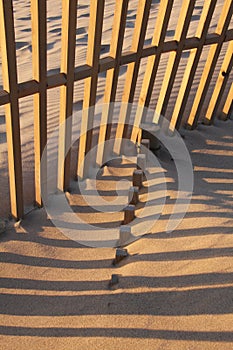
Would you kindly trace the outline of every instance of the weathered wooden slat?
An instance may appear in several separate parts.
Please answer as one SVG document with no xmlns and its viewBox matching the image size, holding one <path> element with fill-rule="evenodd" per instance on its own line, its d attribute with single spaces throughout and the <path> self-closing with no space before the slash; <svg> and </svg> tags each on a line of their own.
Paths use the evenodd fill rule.
<svg viewBox="0 0 233 350">
<path fill-rule="evenodd" d="M 232 83 L 227 97 L 222 112 L 219 116 L 220 119 L 225 120 L 230 117 L 233 111 L 233 83 Z"/>
<path fill-rule="evenodd" d="M 165 74 L 159 96 L 153 120 L 155 123 L 159 122 L 160 117 L 165 115 L 169 100 L 172 90 L 179 65 L 186 38 L 193 11 L 195 5 L 195 1 L 190 0 L 188 1 L 183 1 L 175 33 L 174 38 L 178 43 L 178 47 L 176 51 L 170 53 Z"/>
<path fill-rule="evenodd" d="M 191 90 L 195 75 L 201 55 L 204 45 L 209 27 L 216 4 L 217 0 L 210 0 L 205 2 L 195 36 L 199 39 L 197 48 L 195 48 L 190 51 L 190 55 L 187 64 L 177 98 L 171 119 L 170 126 L 171 129 L 177 128 L 177 130 L 180 126 L 190 91 Z"/>
<path fill-rule="evenodd" d="M 100 126 L 98 142 L 97 157 L 96 161 L 98 165 L 101 165 L 104 160 L 104 142 L 110 138 L 111 131 L 112 113 L 113 112 L 110 103 L 115 102 L 120 65 L 120 59 L 121 57 L 125 30 L 127 13 L 128 5 L 129 0 L 121 0 L 116 2 L 115 12 L 113 25 L 111 42 L 110 47 L 110 55 L 112 59 L 109 63 L 115 63 L 113 68 L 107 71 L 106 82 L 104 97 L 104 103 L 105 105 L 102 112 L 101 121 L 101 126 Z"/>
<path fill-rule="evenodd" d="M 216 33 L 220 35 L 220 39 L 218 43 L 211 45 L 209 52 L 203 72 L 193 104 L 193 106 L 187 122 L 187 127 L 192 129 L 196 127 L 199 119 L 202 107 L 208 91 L 209 87 L 215 68 L 221 49 L 225 39 L 227 29 L 229 25 L 232 16 L 233 10 L 233 2 L 230 0 L 225 0 L 221 14 L 217 26 Z"/>
<path fill-rule="evenodd" d="M 204 123 L 207 124 L 213 123 L 212 122 L 216 115 L 226 86 L 233 64 L 233 41 L 232 41 L 228 44 L 228 48 L 218 77 L 215 88 L 212 94 L 212 95 L 207 111 L 205 115 Z"/>
<path fill-rule="evenodd" d="M 131 109 L 131 105 L 133 102 L 136 86 L 140 65 L 143 48 L 149 16 L 151 4 L 151 0 L 139 0 L 138 5 L 137 13 L 134 30 L 132 41 L 131 51 L 136 53 L 136 57 L 134 61 L 128 65 L 126 74 L 125 83 L 122 100 L 122 104 L 119 117 L 116 133 L 116 139 L 120 139 L 126 137 L 128 128 L 127 123 L 128 123 Z M 121 143 L 120 142 L 116 142 L 114 146 L 114 152 L 119 155 Z"/>
<path fill-rule="evenodd" d="M 21 156 L 20 128 L 19 117 L 18 89 L 17 80 L 16 50 L 15 43 L 14 23 L 13 14 L 13 7 L 12 0 L 0 0 L 0 35 L 1 47 L 2 65 L 3 89 L 9 93 L 10 101 L 5 107 L 6 121 L 6 127 L 8 151 L 8 164 L 10 189 L 11 211 L 13 217 L 17 219 L 21 218 L 24 214 L 23 195 L 22 163 Z"/>
<path fill-rule="evenodd" d="M 32 51 L 33 73 L 33 82 L 27 86 L 23 85 L 25 89 L 30 86 L 31 89 L 33 85 L 40 90 L 34 94 L 34 137 L 35 159 L 35 201 L 38 206 L 42 206 L 41 191 L 41 184 L 45 185 L 46 182 L 47 172 L 46 166 L 43 167 L 43 171 L 41 171 L 41 158 L 47 142 L 47 55 L 45 50 L 47 41 L 46 7 L 46 0 L 31 0 L 31 7 L 32 31 Z M 20 93 L 26 93 L 22 88 Z"/>
<path fill-rule="evenodd" d="M 101 47 L 101 42 L 103 21 L 104 9 L 105 0 L 91 0 L 90 5 L 90 18 L 88 34 L 87 64 L 92 67 L 91 76 L 85 80 L 84 93 L 83 107 L 83 111 L 81 127 L 81 134 L 79 142 L 78 162 L 78 166 L 77 173 L 78 177 L 82 179 L 88 175 L 88 169 L 89 165 L 83 162 L 86 154 L 90 151 L 92 143 L 92 138 L 93 130 L 92 132 L 94 113 L 94 107 L 96 100 L 96 96 L 98 77 L 99 63 L 99 59 Z"/>
<path fill-rule="evenodd" d="M 167 29 L 173 5 L 173 1 L 167 0 L 166 1 L 160 2 L 160 6 L 158 11 L 158 15 L 157 19 L 152 40 L 152 46 L 157 47 L 156 54 L 155 54 L 148 58 L 146 69 L 138 103 L 139 107 L 137 109 L 135 118 L 134 125 L 131 136 L 131 141 L 136 142 L 139 130 L 139 125 L 142 118 L 144 106 L 148 108 L 151 98 L 154 84 L 160 60 L 163 48 L 163 44 L 165 39 Z"/>
<path fill-rule="evenodd" d="M 70 181 L 70 170 L 71 152 L 69 148 L 71 144 L 72 132 L 72 125 L 70 117 L 72 116 L 73 108 L 74 73 L 75 61 L 76 32 L 77 16 L 77 0 L 62 0 L 62 36 L 61 59 L 61 73 L 66 76 L 66 84 L 61 86 L 60 105 L 60 118 L 59 122 L 61 126 L 59 133 L 58 171 L 58 188 L 61 190 L 68 190 Z"/>
</svg>

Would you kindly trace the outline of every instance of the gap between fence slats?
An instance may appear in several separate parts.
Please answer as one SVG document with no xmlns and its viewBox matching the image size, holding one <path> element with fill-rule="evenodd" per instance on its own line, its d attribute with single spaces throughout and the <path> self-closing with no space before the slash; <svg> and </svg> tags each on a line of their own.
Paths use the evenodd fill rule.
<svg viewBox="0 0 233 350">
<path fill-rule="evenodd" d="M 80 139 L 79 140 L 78 165 L 77 172 L 77 176 L 82 179 L 88 175 L 89 163 L 88 165 L 86 161 L 84 165 L 83 163 L 86 154 L 90 151 L 92 143 L 94 110 L 94 106 L 96 101 L 96 97 L 98 78 L 99 63 L 99 59 L 101 48 L 102 29 L 103 23 L 104 9 L 104 5 L 105 1 L 103 0 L 95 1 L 97 0 L 91 0 L 90 7 L 90 15 L 88 35 L 87 64 L 92 67 L 91 76 L 85 79 L 84 92 L 83 108 Z"/>
<path fill-rule="evenodd" d="M 38 84 L 39 90 L 38 92 L 34 94 L 34 137 L 35 159 L 35 201 L 38 206 L 42 206 L 41 191 L 41 183 L 45 187 L 47 175 L 47 169 L 45 165 L 41 172 L 41 158 L 47 142 L 47 56 L 45 48 L 47 41 L 46 7 L 46 0 L 31 0 L 31 7 L 32 31 L 32 53 L 33 75 L 34 81 Z"/>
<path fill-rule="evenodd" d="M 73 101 L 74 79 L 75 53 L 76 41 L 77 6 L 77 0 L 62 0 L 62 38 L 61 61 L 61 73 L 66 76 L 66 85 L 61 86 L 60 97 L 60 117 L 59 124 L 60 124 L 59 135 L 58 170 L 58 188 L 61 190 L 68 190 L 70 181 L 70 169 L 71 153 L 70 149 L 72 137 L 72 122 L 71 118 L 73 110 Z"/>
</svg>

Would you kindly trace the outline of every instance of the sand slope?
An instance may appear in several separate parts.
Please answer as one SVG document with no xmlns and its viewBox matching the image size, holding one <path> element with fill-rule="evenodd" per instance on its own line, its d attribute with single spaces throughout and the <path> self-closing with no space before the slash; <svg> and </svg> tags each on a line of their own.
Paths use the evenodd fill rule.
<svg viewBox="0 0 233 350">
<path fill-rule="evenodd" d="M 195 132 L 185 132 L 185 142 L 190 150 L 195 172 L 195 183 L 194 192 L 190 208 L 183 221 L 173 233 L 169 234 L 164 231 L 174 202 L 175 188 L 171 180 L 175 178 L 174 164 L 162 151 L 160 155 L 162 165 L 167 172 L 170 198 L 159 221 L 154 226 L 153 233 L 128 246 L 130 257 L 117 267 L 111 265 L 114 254 L 114 249 L 93 249 L 81 247 L 76 243 L 68 239 L 55 229 L 42 210 L 35 211 L 26 217 L 20 229 L 9 231 L 1 237 L 0 254 L 1 261 L 0 334 L 1 349 L 52 349 L 186 349 L 231 349 L 233 344 L 233 305 L 232 301 L 233 285 L 232 255 L 233 251 L 232 231 L 233 223 L 232 208 L 233 204 L 232 175 L 232 138 L 233 126 L 232 121 L 218 123 L 211 127 L 202 126 Z M 108 283 L 112 273 L 119 274 L 119 284 L 113 290 L 109 290 Z"/>
</svg>

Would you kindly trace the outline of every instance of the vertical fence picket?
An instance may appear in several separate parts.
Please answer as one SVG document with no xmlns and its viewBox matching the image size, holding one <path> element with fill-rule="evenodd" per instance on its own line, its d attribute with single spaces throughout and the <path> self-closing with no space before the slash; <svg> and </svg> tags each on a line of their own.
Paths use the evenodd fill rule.
<svg viewBox="0 0 233 350">
<path fill-rule="evenodd" d="M 188 119 L 188 125 L 187 123 L 188 128 L 195 128 L 197 125 L 201 110 L 213 75 L 222 46 L 223 45 L 227 29 L 229 25 L 232 16 L 233 10 L 233 4 L 232 0 L 225 0 L 221 14 L 218 23 L 217 27 L 216 32 L 219 36 L 218 43 L 211 45 L 204 69 L 201 78 L 196 95 L 194 100 L 192 109 Z"/>
<path fill-rule="evenodd" d="M 98 77 L 99 59 L 101 48 L 101 43 L 104 9 L 105 0 L 91 0 L 90 7 L 90 18 L 88 34 L 87 65 L 92 66 L 91 76 L 85 79 L 84 91 L 83 110 L 81 128 L 81 134 L 79 142 L 78 165 L 77 173 L 78 177 L 82 179 L 88 175 L 88 164 L 84 160 L 86 154 L 90 151 L 92 143 L 94 110 L 94 107 L 96 100 Z"/>
<path fill-rule="evenodd" d="M 1 48 L 2 64 L 3 86 L 4 90 L 9 93 L 10 99 L 10 103 L 6 104 L 5 110 L 6 118 L 6 131 L 7 135 L 8 157 L 9 181 L 10 189 L 11 211 L 14 218 L 18 219 L 22 217 L 24 213 L 23 196 L 22 164 L 20 133 L 19 110 L 18 94 L 17 71 L 15 37 L 14 29 L 13 8 L 12 0 L 0 0 L 0 34 Z"/>
<path fill-rule="evenodd" d="M 46 9 L 46 0 L 31 0 L 31 7 L 32 31 L 32 51 L 33 73 L 33 79 L 39 83 L 39 92 L 34 95 L 34 136 L 35 158 L 35 201 L 38 206 L 42 206 L 41 193 L 41 184 L 45 185 L 47 172 L 45 166 L 41 172 L 41 168 L 40 161 L 47 142 L 47 63 L 46 44 L 47 40 Z"/>
<path fill-rule="evenodd" d="M 185 41 L 187 34 L 193 11 L 195 5 L 195 1 L 191 0 L 184 0 L 181 9 L 175 33 L 174 38 L 177 42 L 177 47 L 176 51 L 170 53 L 165 74 L 163 81 L 156 108 L 153 120 L 154 122 L 159 123 L 160 115 L 164 116 L 165 115 L 168 104 L 174 83 L 176 75 L 179 65 L 184 46 Z"/>
<path fill-rule="evenodd" d="M 73 106 L 74 75 L 75 57 L 76 35 L 77 13 L 77 0 L 62 0 L 62 38 L 61 61 L 61 73 L 65 74 L 66 78 L 66 85 L 61 86 L 60 109 L 60 120 L 59 141 L 58 166 L 58 188 L 61 190 L 68 190 L 70 181 L 70 170 L 71 152 L 68 148 L 71 143 L 72 133 L 72 125 L 70 117 L 72 116 Z"/>
<path fill-rule="evenodd" d="M 173 5 L 173 0 L 166 0 L 160 3 L 153 36 L 151 46 L 157 46 L 157 50 L 156 55 L 149 56 L 145 72 L 142 86 L 139 99 L 138 106 L 136 113 L 133 130 L 132 129 L 131 140 L 134 142 L 136 142 L 139 130 L 139 126 L 143 115 L 143 108 L 148 107 L 151 99 L 154 84 L 162 52 L 163 42 L 164 42 L 170 17 Z"/>
<path fill-rule="evenodd" d="M 137 54 L 133 63 L 128 64 L 128 66 L 126 74 L 124 90 L 122 100 L 122 105 L 120 110 L 120 114 L 117 128 L 116 133 L 116 139 L 120 139 L 126 136 L 128 128 L 127 129 L 127 124 L 129 120 L 130 111 L 131 109 L 129 104 L 133 103 L 136 86 L 139 70 L 141 59 L 142 51 L 144 43 L 151 5 L 151 0 L 139 0 L 136 19 L 134 31 L 132 41 L 131 51 Z M 116 142 L 114 146 L 114 151 L 118 154 L 120 150 L 120 143 Z"/>
<path fill-rule="evenodd" d="M 233 83 L 232 83 L 227 97 L 221 114 L 219 117 L 223 120 L 227 120 L 225 119 L 230 118 L 230 116 L 233 110 Z"/>
<path fill-rule="evenodd" d="M 199 39 L 198 47 L 191 50 L 190 54 L 179 91 L 171 119 L 171 124 L 170 129 L 175 129 L 173 128 L 179 129 L 190 92 L 201 55 L 204 45 L 210 24 L 216 4 L 217 0 L 210 0 L 205 2 L 195 36 L 195 37 Z"/>
<path fill-rule="evenodd" d="M 111 131 L 112 114 L 113 112 L 112 107 L 110 103 L 115 101 L 119 73 L 120 65 L 120 61 L 122 50 L 123 45 L 125 28 L 126 24 L 127 12 L 128 4 L 129 0 L 121 0 L 116 2 L 116 7 L 115 11 L 113 27 L 112 32 L 112 37 L 110 47 L 110 57 L 115 59 L 115 63 L 114 68 L 108 70 L 106 77 L 106 83 L 104 97 L 104 104 L 101 119 L 101 124 L 99 132 L 98 144 L 97 157 L 97 164 L 101 165 L 103 161 L 104 155 L 104 141 L 109 140 Z"/>
<path fill-rule="evenodd" d="M 228 44 L 228 48 L 218 77 L 209 105 L 207 111 L 205 115 L 205 120 L 207 123 L 211 123 L 216 115 L 224 91 L 233 65 L 233 41 L 232 41 Z"/>
</svg>

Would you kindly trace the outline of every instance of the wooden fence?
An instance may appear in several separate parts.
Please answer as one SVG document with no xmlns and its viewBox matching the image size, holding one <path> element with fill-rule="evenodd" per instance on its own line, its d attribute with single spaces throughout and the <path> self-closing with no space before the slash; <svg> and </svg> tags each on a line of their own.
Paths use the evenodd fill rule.
<svg viewBox="0 0 233 350">
<path fill-rule="evenodd" d="M 164 53 L 170 53 L 167 66 L 155 111 L 154 122 L 158 123 L 158 115 L 164 115 L 169 101 L 183 52 L 188 50 L 190 54 L 171 118 L 171 129 L 180 127 L 203 48 L 209 45 L 209 54 L 201 77 L 192 108 L 187 120 L 187 127 L 194 129 L 197 125 L 209 86 L 216 67 L 223 44 L 228 41 L 228 47 L 204 120 L 205 124 L 210 124 L 216 116 L 227 118 L 232 108 L 233 88 L 232 83 L 226 101 L 222 101 L 233 62 L 233 29 L 229 29 L 233 11 L 233 0 L 225 0 L 223 6 L 216 30 L 213 34 L 208 31 L 217 0 L 205 0 L 195 37 L 186 37 L 195 4 L 195 0 L 184 0 L 173 39 L 166 42 L 166 34 L 174 0 L 164 0 L 160 2 L 157 19 L 151 44 L 146 46 L 144 44 L 152 0 L 139 0 L 131 50 L 127 52 L 122 52 L 129 0 L 116 0 L 112 36 L 109 55 L 100 60 L 100 52 L 105 3 L 105 0 L 90 0 L 90 21 L 88 35 L 88 47 L 86 64 L 75 67 L 75 37 L 77 22 L 77 0 L 62 0 L 62 28 L 60 73 L 47 76 L 47 54 L 46 45 L 47 35 L 46 0 L 31 0 L 32 38 L 33 80 L 17 83 L 17 71 L 13 5 L 12 0 L 0 0 L 0 40 L 3 76 L 3 88 L 0 92 L 0 106 L 5 105 L 11 208 L 13 217 L 20 218 L 24 213 L 22 177 L 22 161 L 19 119 L 19 98 L 34 95 L 35 180 L 35 202 L 41 206 L 40 184 L 46 174 L 42 174 L 40 168 L 40 160 L 47 141 L 47 90 L 57 87 L 61 88 L 60 123 L 64 122 L 72 114 L 73 104 L 74 82 L 85 79 L 83 106 L 82 133 L 79 146 L 78 165 L 82 162 L 85 155 L 92 147 L 92 139 L 93 113 L 84 111 L 95 104 L 98 84 L 98 74 L 106 71 L 106 84 L 104 96 L 104 103 L 115 102 L 120 66 L 127 65 L 126 78 L 122 101 L 133 103 L 141 59 L 148 57 L 139 100 L 139 107 L 149 106 L 161 57 Z M 59 188 L 68 189 L 70 178 L 70 151 L 59 168 Z M 99 144 L 110 137 L 112 112 L 109 108 L 102 116 L 102 125 L 99 132 Z M 126 133 L 126 125 L 129 112 L 127 108 L 121 111 L 115 137 L 124 137 Z M 66 127 L 64 141 L 60 150 L 61 160 L 66 151 L 66 140 L 71 138 L 71 129 Z M 139 126 L 142 116 L 142 108 L 138 108 L 134 123 Z M 136 142 L 138 135 L 138 127 L 134 126 L 130 138 Z M 219 110 L 220 103 L 224 104 L 223 111 Z"/>
</svg>

